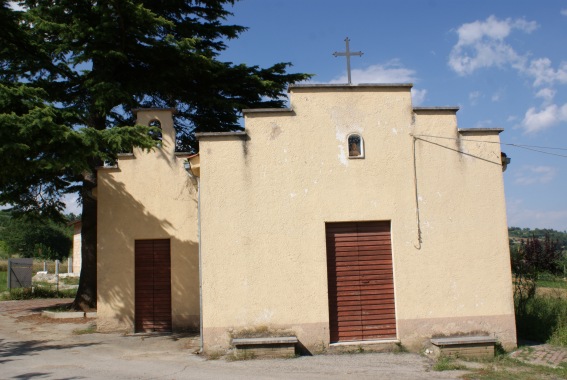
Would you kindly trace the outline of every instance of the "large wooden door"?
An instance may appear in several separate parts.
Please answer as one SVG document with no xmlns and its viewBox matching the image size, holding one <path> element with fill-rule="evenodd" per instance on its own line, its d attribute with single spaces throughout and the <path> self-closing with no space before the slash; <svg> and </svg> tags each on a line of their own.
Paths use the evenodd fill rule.
<svg viewBox="0 0 567 380">
<path fill-rule="evenodd" d="M 331 342 L 396 339 L 396 328 L 390 222 L 354 222 L 352 223 L 326 223 L 326 235 L 328 270 L 329 309 Z"/>
<path fill-rule="evenodd" d="M 135 332 L 166 332 L 172 330 L 171 295 L 171 275 L 170 242 L 167 238 L 158 240 L 135 240 Z"/>
</svg>

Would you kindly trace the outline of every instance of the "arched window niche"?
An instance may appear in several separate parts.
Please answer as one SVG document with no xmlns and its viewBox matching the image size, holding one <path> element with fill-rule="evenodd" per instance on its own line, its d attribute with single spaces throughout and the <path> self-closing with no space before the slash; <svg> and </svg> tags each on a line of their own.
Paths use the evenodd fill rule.
<svg viewBox="0 0 567 380">
<path fill-rule="evenodd" d="M 361 135 L 356 133 L 348 135 L 347 139 L 348 145 L 348 158 L 364 158 L 364 143 L 363 139 Z"/>
<path fill-rule="evenodd" d="M 162 137 L 161 122 L 156 119 L 152 119 L 148 124 L 148 126 L 156 128 L 159 128 L 159 131 L 150 131 L 150 136 L 155 140 L 159 141 L 158 145 L 161 146 Z"/>
</svg>

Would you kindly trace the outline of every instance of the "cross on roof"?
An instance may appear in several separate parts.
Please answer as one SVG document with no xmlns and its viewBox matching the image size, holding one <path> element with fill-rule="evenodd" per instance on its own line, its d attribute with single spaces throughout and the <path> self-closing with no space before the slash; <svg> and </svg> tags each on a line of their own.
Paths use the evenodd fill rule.
<svg viewBox="0 0 567 380">
<path fill-rule="evenodd" d="M 350 61 L 350 57 L 353 56 L 362 56 L 363 53 L 361 51 L 355 52 L 350 52 L 349 45 L 349 40 L 348 36 L 345 40 L 346 44 L 346 51 L 344 52 L 335 52 L 334 51 L 333 56 L 337 57 L 340 56 L 346 56 L 347 66 L 348 85 L 349 84 L 351 84 L 351 76 Z"/>
</svg>

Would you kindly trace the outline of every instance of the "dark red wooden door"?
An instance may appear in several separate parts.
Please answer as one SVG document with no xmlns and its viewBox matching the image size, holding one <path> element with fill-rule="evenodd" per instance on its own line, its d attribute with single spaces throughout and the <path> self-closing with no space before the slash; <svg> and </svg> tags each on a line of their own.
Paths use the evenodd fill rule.
<svg viewBox="0 0 567 380">
<path fill-rule="evenodd" d="M 135 332 L 166 332 L 172 330 L 171 298 L 171 275 L 170 242 L 167 238 L 158 240 L 135 240 Z"/>
<path fill-rule="evenodd" d="M 390 222 L 357 222 L 355 223 L 327 223 L 326 230 L 330 326 L 331 342 L 389 339 L 396 338 L 396 328 Z"/>
</svg>

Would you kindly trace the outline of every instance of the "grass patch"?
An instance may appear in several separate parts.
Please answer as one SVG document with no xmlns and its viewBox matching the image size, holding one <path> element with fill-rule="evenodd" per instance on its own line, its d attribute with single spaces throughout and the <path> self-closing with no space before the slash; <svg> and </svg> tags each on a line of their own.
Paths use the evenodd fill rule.
<svg viewBox="0 0 567 380">
<path fill-rule="evenodd" d="M 61 277 L 59 278 L 60 282 L 66 285 L 78 285 L 80 277 L 76 276 L 78 277 Z"/>
<path fill-rule="evenodd" d="M 546 379 L 553 380 L 567 378 L 567 367 L 557 368 L 527 364 L 505 356 L 499 356 L 480 369 L 467 369 L 471 372 L 463 376 L 463 379 L 470 380 L 476 379 L 481 380 L 523 380 Z"/>
<path fill-rule="evenodd" d="M 90 334 L 96 333 L 96 325 L 92 324 L 87 327 L 88 328 L 82 329 L 77 329 L 73 330 L 73 334 L 77 335 L 81 335 Z"/>
<path fill-rule="evenodd" d="M 455 359 L 447 356 L 441 356 L 436 362 L 433 367 L 433 370 L 438 371 L 464 370 L 468 369 L 466 366 L 455 362 Z"/>
<path fill-rule="evenodd" d="M 524 307 L 520 309 L 516 308 L 516 321 L 518 336 L 524 339 L 547 343 L 567 347 L 567 299 L 560 296 L 536 296 L 525 301 Z"/>
<path fill-rule="evenodd" d="M 552 288 L 567 289 L 567 281 L 563 277 L 550 275 L 552 274 L 550 274 L 544 273 L 539 275 L 539 277 L 537 281 L 537 286 L 539 287 Z"/>
<path fill-rule="evenodd" d="M 7 290 L 7 271 L 0 271 L 0 293 L 1 293 Z"/>
<path fill-rule="evenodd" d="M 42 298 L 74 298 L 78 289 L 69 289 L 61 290 L 57 291 L 56 287 L 52 285 L 49 286 L 35 286 L 32 288 L 21 288 L 13 289 L 0 294 L 0 300 L 24 300 Z"/>
</svg>

